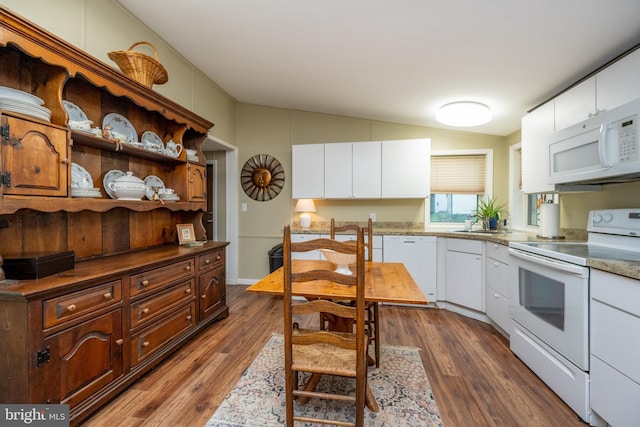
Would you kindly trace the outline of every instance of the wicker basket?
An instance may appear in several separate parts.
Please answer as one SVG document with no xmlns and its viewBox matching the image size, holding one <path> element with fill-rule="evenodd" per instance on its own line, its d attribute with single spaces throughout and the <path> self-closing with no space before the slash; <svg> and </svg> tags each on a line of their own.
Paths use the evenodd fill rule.
<svg viewBox="0 0 640 427">
<path fill-rule="evenodd" d="M 109 58 L 117 64 L 124 74 L 151 89 L 154 84 L 165 84 L 168 80 L 167 72 L 158 60 L 158 54 L 154 45 L 149 42 L 141 41 L 133 44 L 125 51 L 116 51 L 108 53 Z M 144 44 L 150 46 L 154 52 L 155 59 L 145 54 L 131 50 L 135 47 Z"/>
</svg>

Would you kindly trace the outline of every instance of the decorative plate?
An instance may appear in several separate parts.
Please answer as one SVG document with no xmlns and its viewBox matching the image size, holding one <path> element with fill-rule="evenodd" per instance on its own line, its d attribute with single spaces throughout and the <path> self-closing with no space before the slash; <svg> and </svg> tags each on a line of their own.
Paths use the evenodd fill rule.
<svg viewBox="0 0 640 427">
<path fill-rule="evenodd" d="M 0 86 L 0 97 L 5 98 L 22 101 L 32 104 L 39 105 L 44 105 L 44 100 L 38 97 L 27 92 L 12 88 L 4 86 Z"/>
<path fill-rule="evenodd" d="M 147 150 L 156 152 L 164 154 L 164 144 L 161 138 L 155 133 L 151 131 L 146 131 L 142 134 L 141 141 L 143 143 L 143 147 Z"/>
<path fill-rule="evenodd" d="M 158 177 L 154 175 L 148 175 L 144 180 L 146 187 L 146 197 L 150 200 L 154 200 L 155 192 L 153 187 L 157 187 L 159 189 L 165 189 L 165 185 L 162 180 Z"/>
<path fill-rule="evenodd" d="M 72 179 L 71 188 L 93 188 L 93 180 L 90 174 L 81 166 L 75 163 L 72 163 L 71 174 Z"/>
<path fill-rule="evenodd" d="M 117 199 L 115 192 L 109 187 L 109 183 L 125 175 L 124 171 L 116 170 L 109 170 L 105 175 L 103 179 L 103 186 L 108 195 L 113 199 Z"/>
<path fill-rule="evenodd" d="M 117 113 L 109 113 L 104 117 L 102 125 L 103 129 L 108 126 L 113 134 L 113 132 L 127 136 L 127 143 L 137 142 L 138 140 L 137 133 L 133 125 L 129 122 L 127 118 Z"/>
<path fill-rule="evenodd" d="M 241 171 L 241 185 L 246 194 L 253 199 L 259 201 L 268 201 L 276 197 L 284 187 L 285 179 L 284 169 L 278 160 L 270 155 L 266 154 L 260 154 L 252 157 L 245 163 Z"/>
<path fill-rule="evenodd" d="M 63 104 L 64 108 L 68 115 L 70 121 L 80 122 L 89 121 L 88 117 L 86 115 L 81 108 L 69 101 L 63 100 Z"/>
</svg>

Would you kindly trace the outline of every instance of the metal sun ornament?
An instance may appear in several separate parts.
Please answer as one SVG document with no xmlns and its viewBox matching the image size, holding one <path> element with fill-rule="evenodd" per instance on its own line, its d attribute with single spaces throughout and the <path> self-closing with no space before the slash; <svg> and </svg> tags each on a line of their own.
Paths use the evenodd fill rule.
<svg viewBox="0 0 640 427">
<path fill-rule="evenodd" d="M 258 154 L 246 161 L 241 171 L 241 185 L 246 194 L 251 198 L 257 201 L 268 201 L 276 197 L 284 187 L 285 177 L 284 169 L 278 160 L 272 156 L 267 154 Z"/>
</svg>

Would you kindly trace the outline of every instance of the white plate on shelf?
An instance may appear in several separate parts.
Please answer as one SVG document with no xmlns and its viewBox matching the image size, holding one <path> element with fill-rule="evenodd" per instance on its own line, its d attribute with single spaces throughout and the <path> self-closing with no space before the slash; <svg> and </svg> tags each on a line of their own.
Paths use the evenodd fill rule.
<svg viewBox="0 0 640 427">
<path fill-rule="evenodd" d="M 117 113 L 108 113 L 103 119 L 102 127 L 109 126 L 111 127 L 111 131 L 117 133 L 127 136 L 127 143 L 137 142 L 138 140 L 137 133 L 133 125 L 129 122 L 127 118 Z"/>
<path fill-rule="evenodd" d="M 44 100 L 38 97 L 27 92 L 12 88 L 4 86 L 0 86 L 0 97 L 6 98 L 23 101 L 30 104 L 39 105 L 44 105 Z"/>
<path fill-rule="evenodd" d="M 102 195 L 99 188 L 72 188 L 72 197 L 81 198 L 94 198 L 101 197 Z"/>
<path fill-rule="evenodd" d="M 90 121 L 86 115 L 80 107 L 69 101 L 63 99 L 63 106 L 69 117 L 69 121 L 78 122 L 85 122 Z"/>
<path fill-rule="evenodd" d="M 150 175 L 145 177 L 144 181 L 146 186 L 146 196 L 149 200 L 153 200 L 155 193 L 153 187 L 158 187 L 158 189 L 165 189 L 165 185 L 162 180 L 158 177 L 154 175 Z"/>
<path fill-rule="evenodd" d="M 51 115 L 51 111 L 45 107 L 18 100 L 16 100 L 5 98 L 0 98 L 0 109 L 11 111 L 17 113 L 26 115 L 50 122 Z"/>
<path fill-rule="evenodd" d="M 164 154 L 164 144 L 161 138 L 155 133 L 151 131 L 145 131 L 142 135 L 141 140 L 143 147 L 147 150 L 156 152 Z"/>
<path fill-rule="evenodd" d="M 72 163 L 71 174 L 72 180 L 71 187 L 74 188 L 85 188 L 83 189 L 92 188 L 93 180 L 90 174 L 81 166 L 76 163 Z"/>
<path fill-rule="evenodd" d="M 113 199 L 117 199 L 115 192 L 109 187 L 109 183 L 125 175 L 124 171 L 114 169 L 107 172 L 103 178 L 103 186 L 108 195 Z"/>
</svg>

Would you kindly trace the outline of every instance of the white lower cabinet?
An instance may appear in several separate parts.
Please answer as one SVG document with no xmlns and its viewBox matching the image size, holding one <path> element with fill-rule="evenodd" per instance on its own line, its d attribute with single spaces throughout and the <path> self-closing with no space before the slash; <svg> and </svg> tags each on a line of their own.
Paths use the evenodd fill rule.
<svg viewBox="0 0 640 427">
<path fill-rule="evenodd" d="M 485 242 L 485 249 L 486 259 L 485 263 L 486 281 L 486 315 L 501 328 L 507 334 L 510 328 L 509 303 L 509 286 L 508 279 L 509 261 L 508 246 L 490 242 Z"/>
<path fill-rule="evenodd" d="M 591 294 L 590 329 L 591 333 L 590 378 L 590 408 L 612 426 L 621 427 L 638 426 L 640 416 L 640 332 L 640 281 L 591 269 Z"/>
<path fill-rule="evenodd" d="M 485 291 L 484 286 L 483 261 L 483 241 L 474 240 L 447 238 L 446 263 L 446 298 L 448 302 L 479 311 L 484 312 Z"/>
<path fill-rule="evenodd" d="M 318 249 L 313 251 L 305 252 L 297 252 L 292 254 L 292 259 L 318 260 L 322 259 L 322 254 Z M 292 233 L 291 236 L 291 242 L 302 242 L 320 238 L 321 236 L 320 234 Z"/>
</svg>

